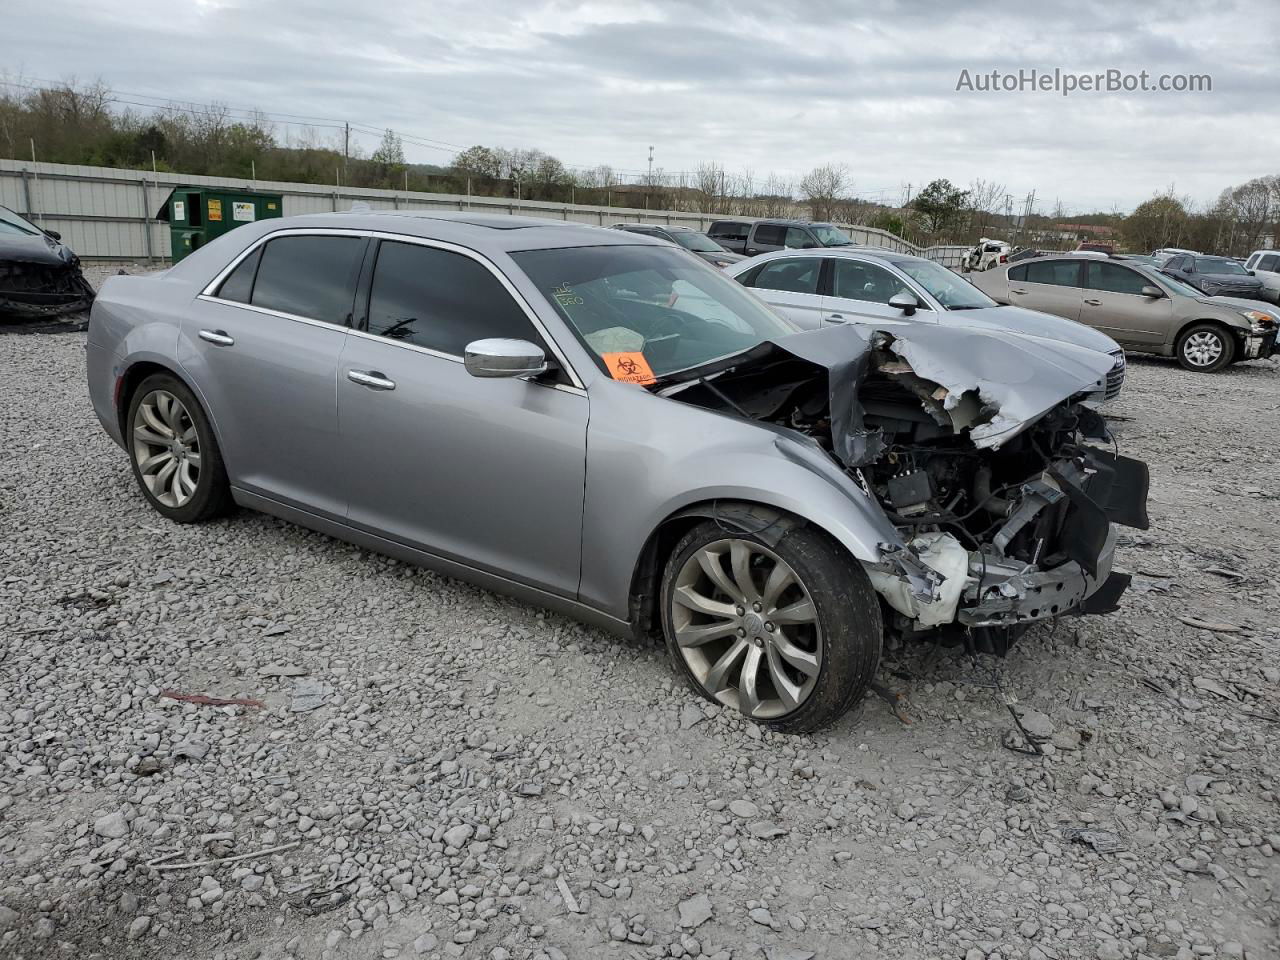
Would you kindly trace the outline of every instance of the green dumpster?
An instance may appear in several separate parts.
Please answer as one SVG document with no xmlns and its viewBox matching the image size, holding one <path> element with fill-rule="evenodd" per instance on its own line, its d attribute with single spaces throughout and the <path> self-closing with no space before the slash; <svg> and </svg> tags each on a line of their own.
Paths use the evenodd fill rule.
<svg viewBox="0 0 1280 960">
<path fill-rule="evenodd" d="M 172 191 L 155 219 L 170 224 L 172 262 L 176 263 L 205 243 L 241 225 L 259 220 L 283 216 L 282 195 L 253 191 L 211 187 L 179 186 Z"/>
</svg>

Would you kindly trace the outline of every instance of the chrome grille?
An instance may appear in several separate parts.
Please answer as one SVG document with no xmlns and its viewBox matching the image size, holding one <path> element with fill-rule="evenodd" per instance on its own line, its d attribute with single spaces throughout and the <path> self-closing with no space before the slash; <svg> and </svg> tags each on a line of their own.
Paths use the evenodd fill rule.
<svg viewBox="0 0 1280 960">
<path fill-rule="evenodd" d="M 1123 386 L 1127 366 L 1124 354 L 1122 350 L 1112 352 L 1115 362 L 1112 368 L 1107 374 L 1105 396 L 1108 401 L 1119 395 Z"/>
</svg>

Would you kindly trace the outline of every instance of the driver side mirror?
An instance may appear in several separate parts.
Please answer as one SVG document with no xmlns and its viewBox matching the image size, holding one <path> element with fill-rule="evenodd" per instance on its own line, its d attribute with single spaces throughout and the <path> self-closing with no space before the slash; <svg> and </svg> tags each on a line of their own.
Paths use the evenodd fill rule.
<svg viewBox="0 0 1280 960">
<path fill-rule="evenodd" d="M 61 236 L 60 232 L 52 230 L 44 230 L 43 232 L 50 238 L 56 241 L 61 241 Z"/>
<path fill-rule="evenodd" d="M 490 338 L 470 342 L 464 349 L 464 367 L 471 376 L 479 378 L 513 378 L 537 376 L 547 371 L 549 366 L 542 349 L 531 342 L 516 339 Z"/>
<path fill-rule="evenodd" d="M 1145 297 L 1152 298 L 1154 299 L 1163 297 L 1164 295 L 1161 289 L 1153 285 L 1144 285 L 1141 290 L 1141 294 Z"/>
<path fill-rule="evenodd" d="M 916 297 L 909 293 L 904 291 L 896 294 L 888 300 L 888 305 L 902 311 L 907 316 L 912 316 L 920 305 Z"/>
</svg>

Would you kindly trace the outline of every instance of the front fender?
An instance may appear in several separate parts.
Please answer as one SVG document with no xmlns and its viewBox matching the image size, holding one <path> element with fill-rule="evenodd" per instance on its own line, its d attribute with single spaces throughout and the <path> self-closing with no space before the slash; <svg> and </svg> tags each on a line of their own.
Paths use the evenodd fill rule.
<svg viewBox="0 0 1280 960">
<path fill-rule="evenodd" d="M 623 396 L 615 409 L 616 389 L 592 390 L 592 424 L 589 431 L 579 600 L 625 620 L 632 579 L 650 537 L 666 520 L 696 505 L 727 501 L 762 505 L 800 517 L 824 530 L 860 560 L 874 562 L 880 559 L 879 543 L 901 544 L 901 538 L 879 506 L 813 442 L 794 431 L 720 414 L 639 391 L 625 384 L 601 384 L 635 393 L 634 397 Z"/>
</svg>

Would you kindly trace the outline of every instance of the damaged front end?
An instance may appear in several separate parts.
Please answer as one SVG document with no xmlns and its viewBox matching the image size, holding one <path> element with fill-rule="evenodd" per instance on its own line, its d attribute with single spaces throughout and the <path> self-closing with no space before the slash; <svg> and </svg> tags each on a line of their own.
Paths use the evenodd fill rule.
<svg viewBox="0 0 1280 960">
<path fill-rule="evenodd" d="M 661 391 L 679 399 L 795 429 L 816 441 L 881 508 L 900 538 L 879 544 L 879 559 L 864 564 L 901 635 L 942 632 L 981 650 L 1002 654 L 1027 624 L 1069 613 L 1102 613 L 1114 609 L 1130 578 L 1112 570 L 1116 523 L 1145 529 L 1148 474 L 1144 463 L 1114 453 L 1103 419 L 1085 404 L 1104 390 L 1114 359 L 1107 354 L 1030 337 L 931 327 L 892 333 L 841 326 L 774 341 Z"/>
<path fill-rule="evenodd" d="M 79 260 L 69 248 L 24 219 L 0 207 L 0 318 L 14 320 L 38 320 L 88 310 L 94 298 L 94 291 L 82 273 Z"/>
</svg>

